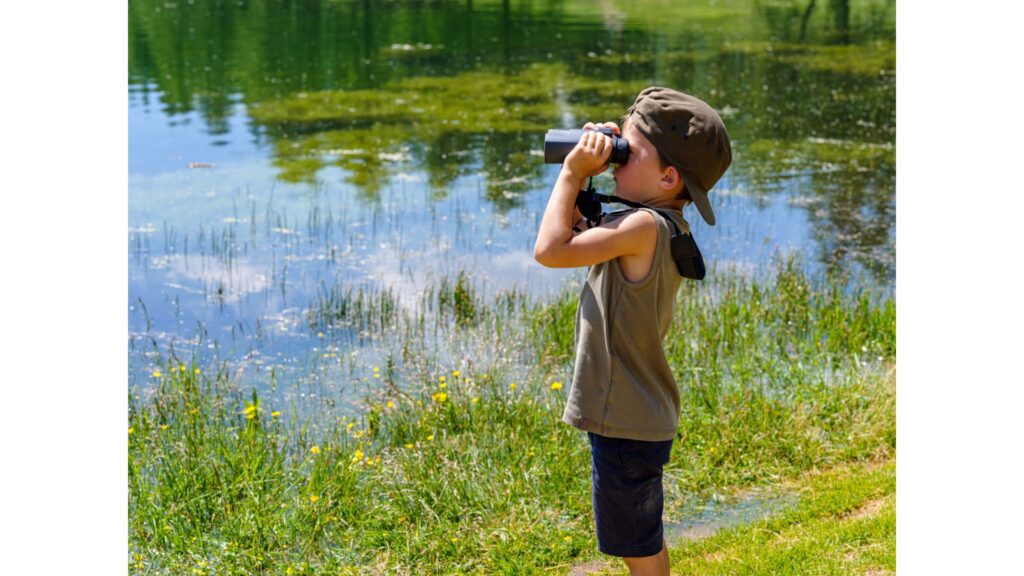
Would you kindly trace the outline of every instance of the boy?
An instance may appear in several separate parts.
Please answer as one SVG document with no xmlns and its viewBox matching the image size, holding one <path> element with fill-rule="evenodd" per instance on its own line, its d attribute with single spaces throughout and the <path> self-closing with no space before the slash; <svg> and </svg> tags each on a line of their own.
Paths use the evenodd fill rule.
<svg viewBox="0 0 1024 576">
<path fill-rule="evenodd" d="M 624 118 L 621 134 L 629 143 L 629 161 L 614 168 L 615 196 L 651 207 L 608 213 L 601 224 L 590 228 L 574 205 L 585 179 L 606 169 L 611 147 L 611 137 L 589 130 L 565 160 L 542 219 L 535 245 L 535 260 L 548 267 L 591 266 L 580 296 L 576 317 L 576 355 L 573 381 L 562 421 L 589 433 L 592 459 L 592 496 L 599 551 L 623 558 L 632 574 L 669 574 L 669 560 L 663 537 L 662 467 L 667 464 L 680 413 L 678 390 L 661 344 L 672 318 L 675 296 L 681 280 L 673 262 L 669 242 L 674 229 L 666 219 L 670 217 L 682 233 L 690 233 L 681 209 L 691 201 L 710 226 L 716 222 L 706 194 L 731 164 L 731 144 L 721 117 L 702 100 L 667 88 L 651 87 L 641 92 Z M 603 124 L 619 134 L 616 123 Z M 593 130 L 598 127 L 588 122 L 583 128 Z"/>
</svg>

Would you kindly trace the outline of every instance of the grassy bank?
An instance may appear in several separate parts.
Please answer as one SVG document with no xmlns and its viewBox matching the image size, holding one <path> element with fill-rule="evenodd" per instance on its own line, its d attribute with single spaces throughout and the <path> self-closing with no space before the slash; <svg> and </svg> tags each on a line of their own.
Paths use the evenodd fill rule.
<svg viewBox="0 0 1024 576">
<path fill-rule="evenodd" d="M 753 574 L 895 574 L 896 543 L 895 538 L 895 458 L 884 462 L 837 467 L 822 474 L 809 475 L 792 484 L 803 494 L 800 505 L 793 511 L 760 522 L 724 532 L 706 541 L 687 544 L 676 549 L 674 568 L 684 574 L 724 575 Z"/>
<path fill-rule="evenodd" d="M 706 538 L 683 539 L 670 546 L 671 571 L 676 574 L 711 576 L 826 574 L 869 574 L 879 576 L 895 574 L 896 543 L 895 538 L 895 458 L 883 460 L 858 462 L 810 472 L 780 484 L 777 488 L 798 494 L 798 503 L 788 510 L 741 525 L 723 529 Z M 596 576 L 626 573 L 619 560 L 604 560 L 587 566 L 588 573 Z"/>
<path fill-rule="evenodd" d="M 224 375 L 205 374 L 199 366 L 169 363 L 154 376 L 158 384 L 151 395 L 129 398 L 129 560 L 132 573 L 214 574 L 499 573 L 565 572 L 567 566 L 598 557 L 590 519 L 589 453 L 585 435 L 559 422 L 569 384 L 549 375 L 562 373 L 571 350 L 574 297 L 568 296 L 514 308 L 537 357 L 552 370 L 515 383 L 497 369 L 422 374 L 367 400 L 367 410 L 357 418 L 312 426 L 251 393 L 238 391 Z M 711 490 L 777 483 L 808 470 L 849 462 L 893 457 L 895 447 L 894 310 L 890 299 L 810 284 L 791 261 L 758 282 L 724 274 L 704 284 L 688 283 L 680 294 L 673 330 L 666 342 L 682 393 L 680 428 L 666 472 L 666 520 L 680 519 L 682 502 Z M 484 310 L 491 304 L 475 301 L 473 309 Z"/>
</svg>

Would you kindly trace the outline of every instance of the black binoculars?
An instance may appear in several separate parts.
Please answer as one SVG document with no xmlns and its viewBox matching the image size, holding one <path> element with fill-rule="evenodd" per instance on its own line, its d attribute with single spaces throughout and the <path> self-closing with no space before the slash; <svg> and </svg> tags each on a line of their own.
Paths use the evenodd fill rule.
<svg viewBox="0 0 1024 576">
<path fill-rule="evenodd" d="M 545 136 L 544 147 L 544 162 L 551 164 L 563 163 L 568 154 L 573 150 L 581 138 L 588 131 L 581 129 L 549 129 Z M 600 127 L 596 131 L 610 136 L 612 140 L 612 148 L 608 163 L 625 164 L 629 159 L 629 145 L 627 140 L 618 136 L 610 128 Z"/>
</svg>

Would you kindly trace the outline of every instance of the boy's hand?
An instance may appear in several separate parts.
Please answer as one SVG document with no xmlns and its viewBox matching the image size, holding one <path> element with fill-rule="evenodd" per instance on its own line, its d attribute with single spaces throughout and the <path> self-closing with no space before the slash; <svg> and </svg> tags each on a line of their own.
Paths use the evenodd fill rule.
<svg viewBox="0 0 1024 576">
<path fill-rule="evenodd" d="M 652 260 L 657 239 L 657 222 L 651 214 L 643 211 L 634 212 L 616 220 L 593 227 L 574 236 L 572 226 L 582 218 L 575 204 L 583 178 L 604 171 L 610 151 L 610 137 L 596 132 L 588 132 L 568 156 L 556 182 L 541 221 L 534 247 L 534 259 L 544 266 L 561 268 L 589 266 L 623 256 L 630 257 L 643 255 L 647 262 Z M 619 128 L 613 123 L 605 123 L 616 135 L 620 134 Z M 592 131 L 599 126 L 587 122 L 583 129 Z"/>
<path fill-rule="evenodd" d="M 587 131 L 564 161 L 563 169 L 580 181 L 603 172 L 608 168 L 608 161 L 611 151 L 611 138 L 596 131 L 599 126 L 588 121 L 582 128 Z M 600 126 L 612 129 L 616 136 L 620 134 L 619 126 L 612 122 L 606 122 Z"/>
</svg>

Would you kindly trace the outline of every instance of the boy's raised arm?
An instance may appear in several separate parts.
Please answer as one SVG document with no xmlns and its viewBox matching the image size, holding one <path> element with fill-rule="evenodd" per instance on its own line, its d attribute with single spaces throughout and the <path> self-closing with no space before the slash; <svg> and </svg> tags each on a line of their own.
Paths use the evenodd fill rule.
<svg viewBox="0 0 1024 576">
<path fill-rule="evenodd" d="M 550 267 L 581 267 L 603 262 L 622 255 L 638 253 L 646 241 L 656 237 L 656 224 L 653 217 L 645 212 L 635 212 L 611 223 L 592 228 L 574 236 L 572 228 L 579 212 L 575 209 L 575 199 L 584 179 L 603 171 L 611 151 L 611 139 L 606 135 L 596 132 L 588 132 L 580 140 L 576 147 L 567 157 L 559 175 L 544 213 L 535 243 L 534 257 L 541 264 Z"/>
</svg>

